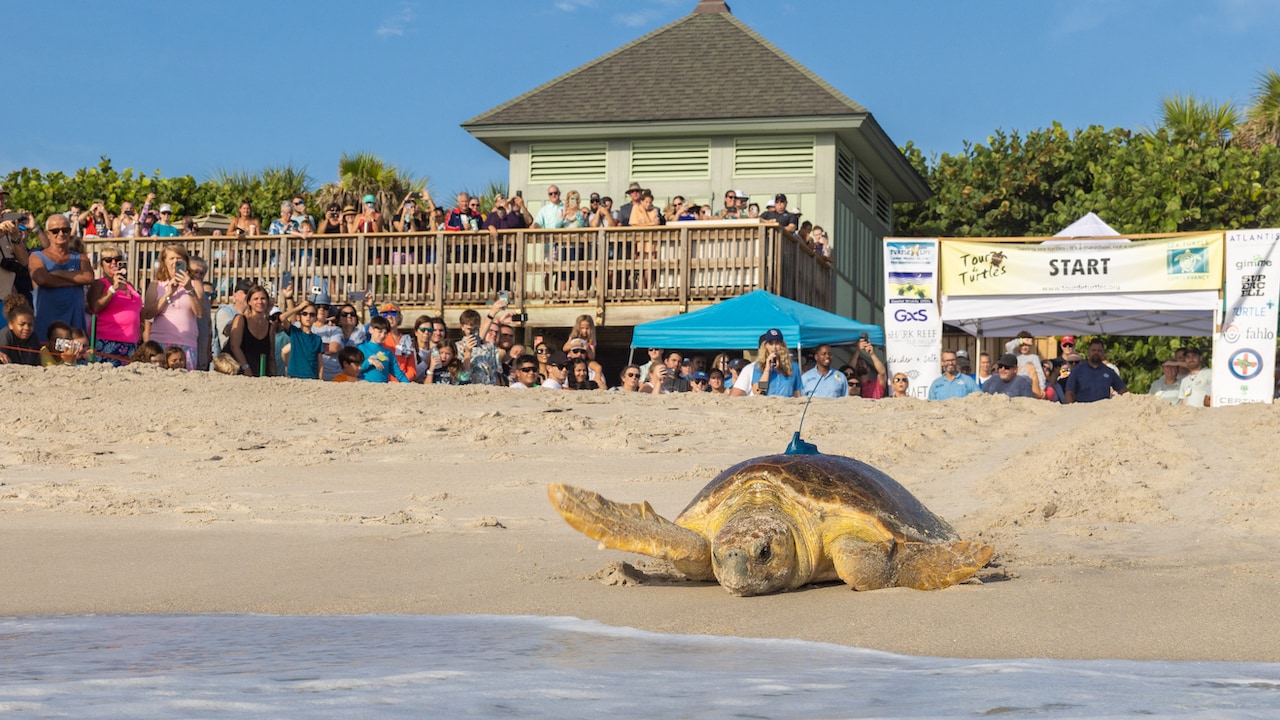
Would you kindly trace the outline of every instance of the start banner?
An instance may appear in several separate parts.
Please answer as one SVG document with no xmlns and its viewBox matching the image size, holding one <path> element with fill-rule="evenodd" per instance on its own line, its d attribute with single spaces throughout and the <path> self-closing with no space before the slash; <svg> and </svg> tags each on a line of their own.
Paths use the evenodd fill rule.
<svg viewBox="0 0 1280 720">
<path fill-rule="evenodd" d="M 886 238 L 884 264 L 887 273 L 884 325 L 886 342 L 887 368 L 890 373 L 902 372 L 909 377 L 909 394 L 921 398 L 926 397 L 929 386 L 940 373 L 939 357 L 942 339 L 942 323 L 937 304 L 938 241 L 934 239 L 904 239 Z"/>
<path fill-rule="evenodd" d="M 1280 249 L 1280 230 L 1275 229 L 1229 231 L 1226 235 L 1224 299 L 1218 334 L 1214 338 L 1212 364 L 1212 405 L 1217 406 L 1272 402 L 1276 387 L 1274 377 L 1277 324 L 1280 320 Z"/>
<path fill-rule="evenodd" d="M 1118 293 L 1188 290 L 1216 290 L 1221 288 L 1224 240 L 1222 231 L 1167 239 L 1139 241 L 1048 241 L 1035 244 L 952 241 L 941 243 L 940 273 L 941 296 L 966 296 Z"/>
</svg>

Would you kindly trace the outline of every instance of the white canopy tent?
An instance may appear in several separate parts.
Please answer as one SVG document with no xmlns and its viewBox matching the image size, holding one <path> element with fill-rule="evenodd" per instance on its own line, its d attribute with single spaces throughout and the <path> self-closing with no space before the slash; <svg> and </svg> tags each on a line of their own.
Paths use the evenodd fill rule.
<svg viewBox="0 0 1280 720">
<path fill-rule="evenodd" d="M 1219 291 L 1196 291 L 1111 293 L 1068 295 L 1044 295 L 942 296 L 940 304 L 941 320 L 974 336 L 1010 337 L 1025 329 L 1036 336 L 1094 334 L 1157 336 L 1209 336 L 1214 329 L 1214 311 L 1221 303 Z M 1130 242 L 1091 211 L 1042 244 Z"/>
</svg>

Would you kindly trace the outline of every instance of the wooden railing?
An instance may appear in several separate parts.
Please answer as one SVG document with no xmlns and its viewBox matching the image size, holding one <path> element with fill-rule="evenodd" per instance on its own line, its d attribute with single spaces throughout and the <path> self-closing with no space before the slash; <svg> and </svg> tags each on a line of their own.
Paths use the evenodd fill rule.
<svg viewBox="0 0 1280 720">
<path fill-rule="evenodd" d="M 113 243 L 126 254 L 130 282 L 141 288 L 152 280 L 162 246 L 177 241 L 210 264 L 205 280 L 214 290 L 213 304 L 227 302 L 237 280 L 250 278 L 276 293 L 287 270 L 298 296 L 311 293 L 314 286 L 326 287 L 334 302 L 344 301 L 349 291 L 372 290 L 377 298 L 424 310 L 483 306 L 493 300 L 499 290 L 508 290 L 513 308 L 548 306 L 604 307 L 619 303 L 702 304 L 741 295 L 759 288 L 830 310 L 831 263 L 773 224 L 748 221 L 680 223 L 645 229 L 626 228 L 501 231 L 495 237 L 487 232 L 444 232 L 341 235 L 86 239 L 86 247 L 97 267 L 98 248 Z"/>
</svg>

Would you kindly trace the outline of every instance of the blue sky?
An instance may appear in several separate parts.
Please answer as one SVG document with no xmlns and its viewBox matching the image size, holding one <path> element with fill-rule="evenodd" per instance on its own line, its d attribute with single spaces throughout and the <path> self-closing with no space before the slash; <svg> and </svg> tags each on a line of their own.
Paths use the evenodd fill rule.
<svg viewBox="0 0 1280 720">
<path fill-rule="evenodd" d="M 507 162 L 458 127 L 462 122 L 692 11 L 697 0 L 474 0 L 360 0 L 168 2 L 50 0 L 7 4 L 6 33 L 3 85 L 24 109 L 7 108 L 0 120 L 0 175 L 21 167 L 72 171 L 110 155 L 116 167 L 206 178 L 215 170 L 254 170 L 287 163 L 304 166 L 318 184 L 334 180 L 341 152 L 369 151 L 429 181 L 437 197 L 507 179 Z M 1178 92 L 1247 106 L 1260 72 L 1280 65 L 1280 2 L 1265 0 L 907 0 L 874 3 L 857 0 L 728 0 L 735 16 L 871 112 L 899 146 L 911 141 L 928 153 L 955 153 L 999 129 L 1027 131 L 1059 121 L 1069 128 L 1098 124 L 1133 128 L 1154 125 L 1162 97 Z M 727 58 L 708 58 L 705 67 L 680 69 L 672 80 L 685 83 L 719 83 Z M 787 95 L 764 78 L 738 78 L 766 98 Z"/>
</svg>

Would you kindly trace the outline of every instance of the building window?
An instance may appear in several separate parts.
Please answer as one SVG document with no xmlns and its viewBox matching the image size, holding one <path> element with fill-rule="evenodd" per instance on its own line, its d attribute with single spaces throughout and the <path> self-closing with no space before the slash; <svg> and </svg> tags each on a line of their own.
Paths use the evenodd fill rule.
<svg viewBox="0 0 1280 720">
<path fill-rule="evenodd" d="M 637 180 L 693 180 L 710 178 L 710 141 L 706 139 L 668 139 L 664 140 L 638 140 L 632 141 L 629 178 Z"/>
<path fill-rule="evenodd" d="M 860 171 L 857 171 L 857 195 L 867 208 L 874 209 L 874 197 L 873 182 L 871 177 Z"/>
<path fill-rule="evenodd" d="M 837 174 L 838 178 L 845 188 L 851 192 L 855 192 L 855 182 L 856 166 L 851 153 L 841 144 L 837 142 Z"/>
<path fill-rule="evenodd" d="M 529 146 L 529 184 L 556 183 L 578 181 L 606 182 L 607 178 L 607 142 L 557 143 L 534 143 Z"/>
<path fill-rule="evenodd" d="M 777 137 L 735 138 L 733 165 L 733 175 L 740 178 L 755 177 L 790 177 L 801 176 L 810 177 L 815 174 L 815 138 L 811 136 L 775 136 Z"/>
<path fill-rule="evenodd" d="M 881 191 L 877 190 L 875 198 L 875 211 L 876 217 L 882 221 L 886 227 L 892 228 L 892 202 L 888 195 Z"/>
</svg>

